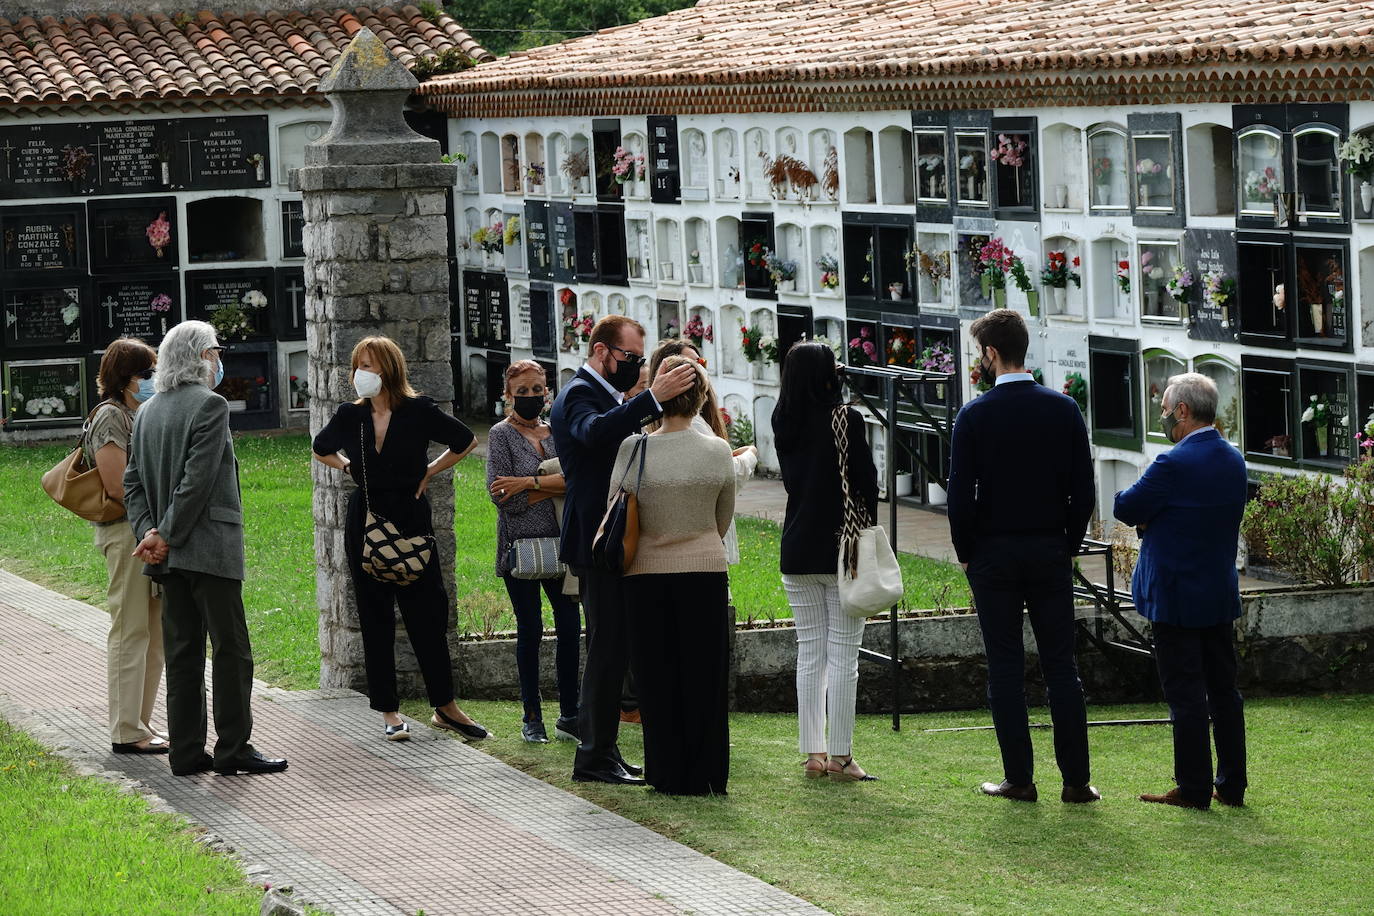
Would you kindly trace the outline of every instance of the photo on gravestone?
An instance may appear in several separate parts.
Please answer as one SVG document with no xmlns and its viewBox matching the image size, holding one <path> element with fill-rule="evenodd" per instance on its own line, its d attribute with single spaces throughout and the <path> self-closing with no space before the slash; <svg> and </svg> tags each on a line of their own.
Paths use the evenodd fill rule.
<svg viewBox="0 0 1374 916">
<path fill-rule="evenodd" d="M 0 199 L 65 197 L 86 195 L 94 189 L 94 157 L 89 146 L 94 138 L 90 125 L 79 123 L 55 123 L 0 128 L 0 166 Z"/>
<path fill-rule="evenodd" d="M 283 267 L 275 271 L 276 285 L 274 300 L 276 315 L 276 338 L 283 341 L 300 341 L 306 339 L 306 292 L 303 267 Z"/>
<path fill-rule="evenodd" d="M 94 159 L 92 166 L 96 194 L 132 194 L 156 192 L 171 187 L 174 149 L 172 122 L 164 119 L 101 122 L 91 125 L 92 135 L 89 146 Z"/>
<path fill-rule="evenodd" d="M 173 187 L 179 189 L 204 190 L 266 187 L 270 182 L 268 118 L 264 115 L 186 119 L 173 122 L 173 137 L 176 164 L 173 170 Z"/>
<path fill-rule="evenodd" d="M 291 259 L 304 258 L 303 235 L 304 219 L 303 202 L 298 200 L 283 200 L 280 205 L 281 217 L 282 259 Z"/>
<path fill-rule="evenodd" d="M 181 319 L 180 282 L 175 274 L 152 274 L 142 276 L 97 278 L 95 285 L 96 345 L 101 346 L 119 337 L 136 337 L 154 345 Z"/>
<path fill-rule="evenodd" d="M 85 210 L 81 204 L 55 204 L 53 205 L 6 208 L 0 211 L 0 232 L 3 236 L 3 251 L 0 255 L 0 267 L 9 275 L 48 271 L 84 271 L 86 266 L 85 238 Z"/>
<path fill-rule="evenodd" d="M 1182 271 L 1175 273 L 1171 287 L 1177 300 L 1181 294 L 1184 311 L 1188 322 L 1188 336 L 1194 340 L 1231 341 L 1237 338 L 1239 330 L 1238 272 L 1236 239 L 1234 231 L 1205 229 L 1190 229 L 1185 232 L 1183 244 L 1184 255 Z"/>
<path fill-rule="evenodd" d="M 177 222 L 176 199 L 171 197 L 94 200 L 87 202 L 91 271 L 97 274 L 161 270 L 172 271 L 178 268 L 178 244 L 180 228 Z"/>
<path fill-rule="evenodd" d="M 48 425 L 78 425 L 83 422 L 87 411 L 86 360 L 80 356 L 62 359 L 18 360 L 6 362 L 4 368 L 3 424 L 9 427 Z"/>
<path fill-rule="evenodd" d="M 271 339 L 274 325 L 271 299 L 275 292 L 272 268 L 225 271 L 197 271 L 186 274 L 187 317 L 209 322 L 215 329 L 221 343 Z"/>
<path fill-rule="evenodd" d="M 7 351 L 80 347 L 88 342 L 84 306 L 88 295 L 84 283 L 73 282 L 51 287 L 23 289 L 6 289 L 4 293 L 4 343 Z"/>
</svg>

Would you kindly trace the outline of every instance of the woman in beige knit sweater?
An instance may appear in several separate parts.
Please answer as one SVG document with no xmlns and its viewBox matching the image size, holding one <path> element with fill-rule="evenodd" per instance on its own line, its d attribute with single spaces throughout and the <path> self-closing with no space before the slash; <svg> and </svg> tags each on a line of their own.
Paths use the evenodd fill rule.
<svg viewBox="0 0 1374 916">
<path fill-rule="evenodd" d="M 735 483 L 729 444 L 691 428 L 692 418 L 698 414 L 709 384 L 699 367 L 695 386 L 663 404 L 662 426 L 646 439 L 644 471 L 637 488 L 640 530 L 637 553 L 623 580 L 626 607 L 636 609 L 628 616 L 631 662 L 639 693 L 643 728 L 646 781 L 661 793 L 690 795 L 725 794 L 728 776 L 729 752 L 727 705 L 728 632 L 727 565 L 722 539 L 733 516 Z M 639 464 L 630 460 L 639 437 L 630 437 L 621 446 L 611 478 L 613 493 L 623 479 L 633 491 Z M 695 363 L 681 356 L 664 360 L 662 371 Z"/>
</svg>

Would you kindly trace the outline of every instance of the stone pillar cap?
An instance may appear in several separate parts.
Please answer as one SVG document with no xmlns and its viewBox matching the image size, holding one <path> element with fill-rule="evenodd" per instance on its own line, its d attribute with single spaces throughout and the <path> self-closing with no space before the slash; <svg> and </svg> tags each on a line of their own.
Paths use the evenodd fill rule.
<svg viewBox="0 0 1374 916">
<path fill-rule="evenodd" d="M 386 47 L 383 41 L 365 26 L 353 38 L 319 85 L 319 91 L 327 95 L 334 93 L 383 90 L 413 90 L 419 85 L 418 80 Z"/>
</svg>

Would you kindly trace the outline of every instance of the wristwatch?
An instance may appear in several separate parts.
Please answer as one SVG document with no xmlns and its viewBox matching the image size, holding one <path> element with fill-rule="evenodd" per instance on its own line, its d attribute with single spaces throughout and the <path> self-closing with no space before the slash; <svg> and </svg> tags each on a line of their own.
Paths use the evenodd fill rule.
<svg viewBox="0 0 1374 916">
<path fill-rule="evenodd" d="M 533 483 L 533 489 L 537 491 L 541 490 L 540 479 L 540 475 L 537 474 L 532 477 Z"/>
</svg>

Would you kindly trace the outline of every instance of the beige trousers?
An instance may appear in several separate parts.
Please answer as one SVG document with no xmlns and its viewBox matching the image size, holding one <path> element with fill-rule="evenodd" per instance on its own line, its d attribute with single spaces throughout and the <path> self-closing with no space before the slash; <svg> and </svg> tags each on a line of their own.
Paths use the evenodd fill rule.
<svg viewBox="0 0 1374 916">
<path fill-rule="evenodd" d="M 131 556 L 136 545 L 129 525 L 122 520 L 113 524 L 94 526 L 95 545 L 104 556 L 109 576 L 108 597 L 111 625 L 107 643 L 107 670 L 108 706 L 111 742 L 117 744 L 138 742 L 154 734 L 149 723 L 163 669 L 163 648 L 160 600 L 152 595 L 153 581 L 142 574 L 143 563 Z"/>
</svg>

